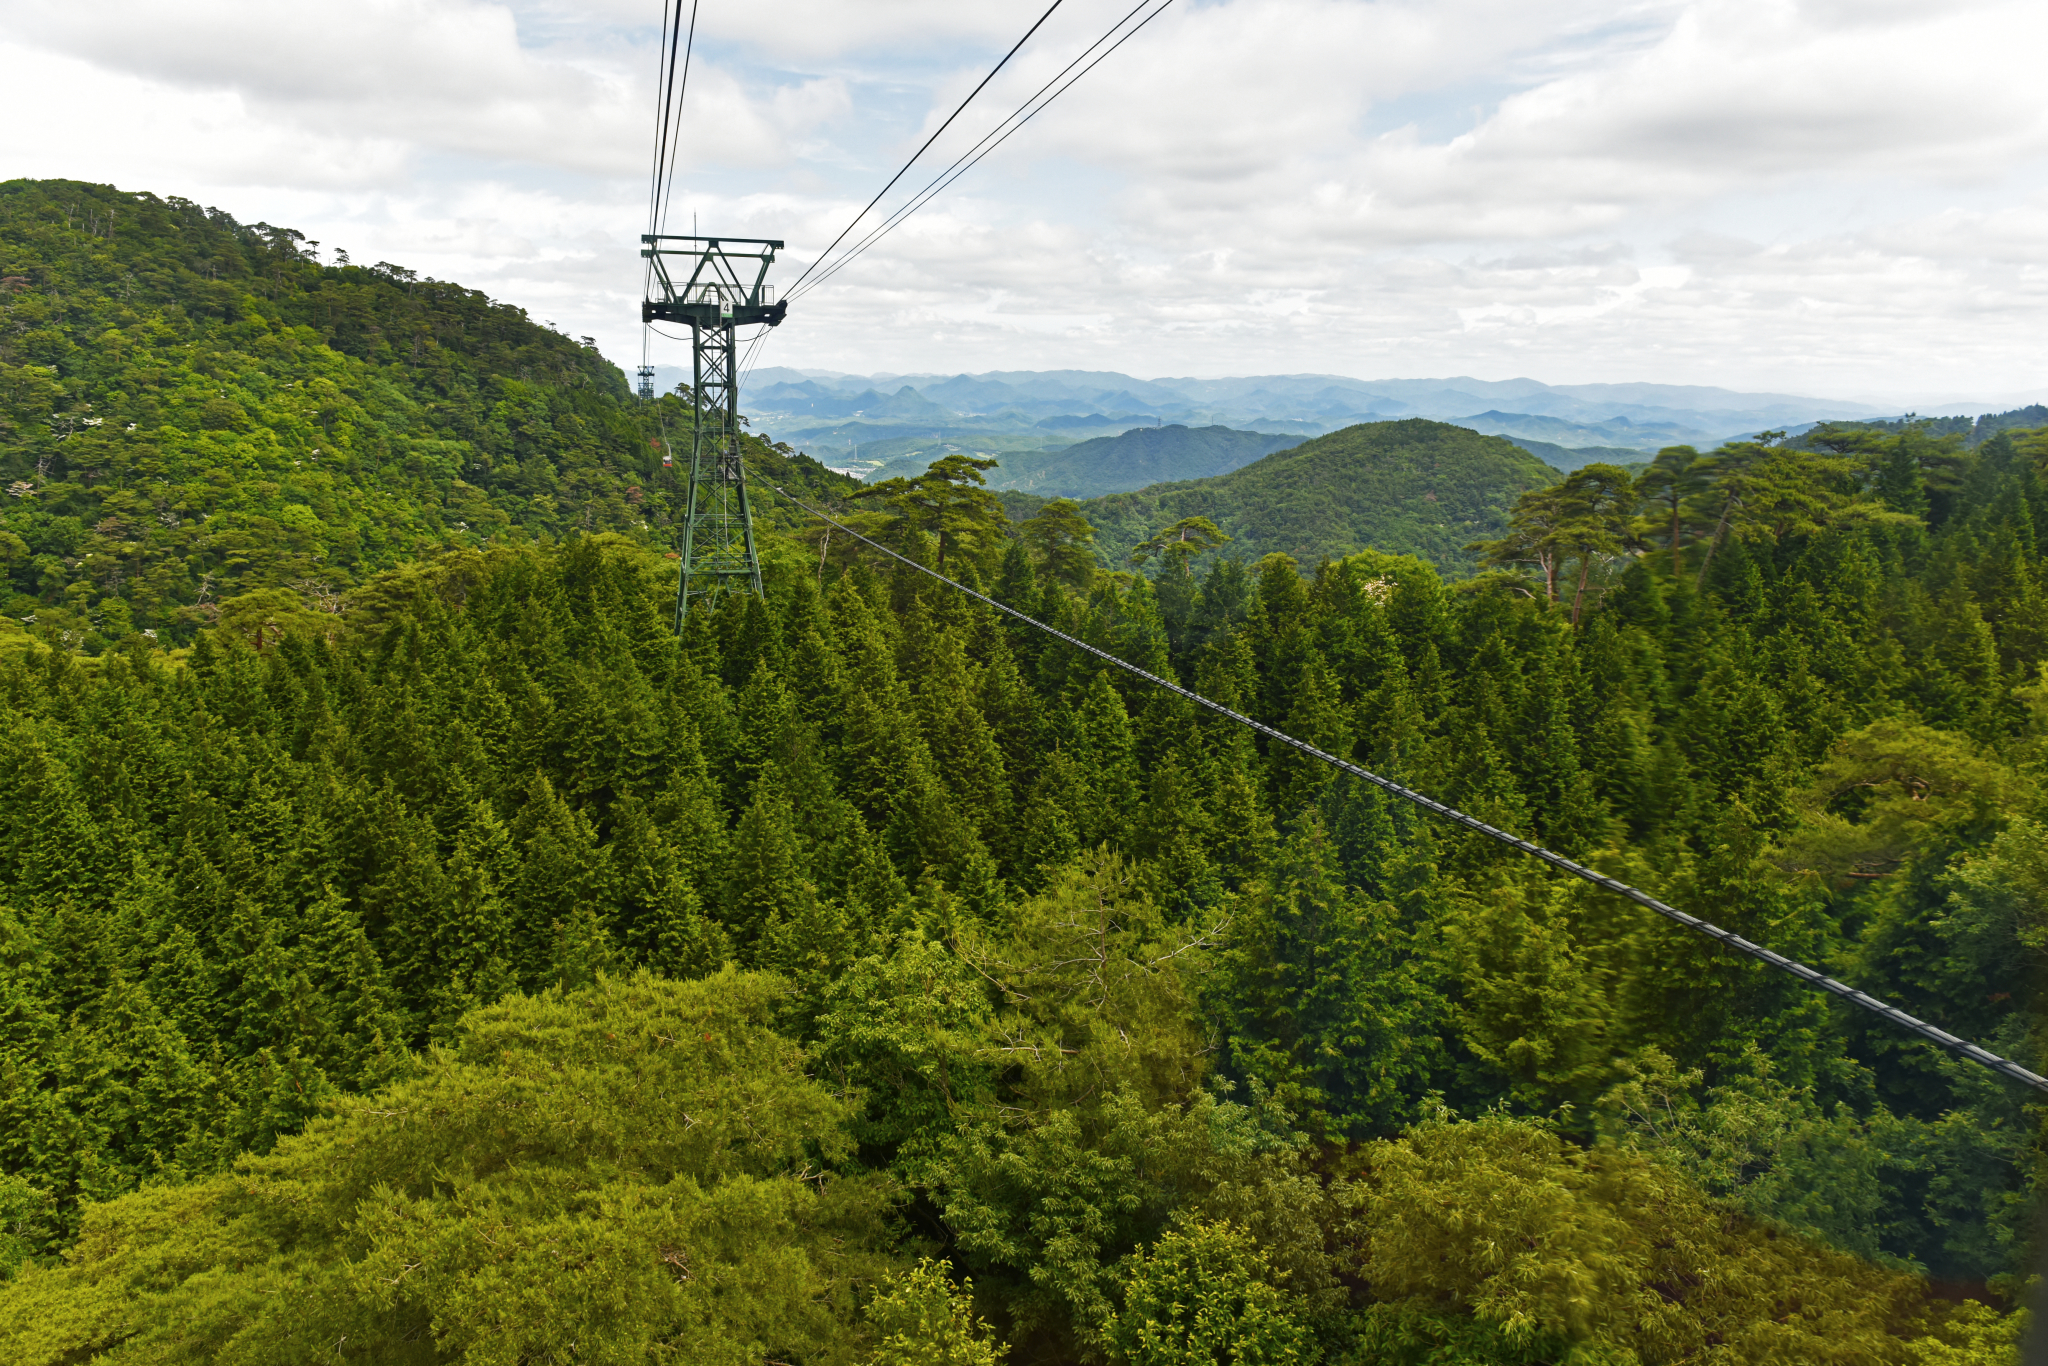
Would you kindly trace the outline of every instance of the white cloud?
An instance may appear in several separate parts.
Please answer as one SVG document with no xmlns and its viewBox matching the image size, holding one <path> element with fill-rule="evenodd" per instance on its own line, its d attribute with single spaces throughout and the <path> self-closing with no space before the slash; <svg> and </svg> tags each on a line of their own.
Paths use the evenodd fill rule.
<svg viewBox="0 0 2048 1366">
<path fill-rule="evenodd" d="M 2048 111 L 2033 94 L 2048 9 L 2032 3 L 1907 0 L 1181 0 L 955 188 L 794 309 L 770 352 L 776 360 L 854 370 L 1096 366 L 1154 372 L 1530 373 L 1551 380 L 1652 379 L 1845 391 L 2023 390 L 2048 378 Z M 655 0 L 322 0 L 283 8 L 239 0 L 15 2 L 0 17 L 0 152 L 7 174 L 84 177 L 193 198 L 491 291 L 637 361 L 638 244 L 650 146 Z M 676 208 L 726 232 L 790 240 L 787 283 L 1042 10 L 1045 0 L 966 5 L 936 0 L 703 5 Z M 1068 0 L 936 150 L 934 172 L 1128 9 L 1130 0 Z"/>
</svg>

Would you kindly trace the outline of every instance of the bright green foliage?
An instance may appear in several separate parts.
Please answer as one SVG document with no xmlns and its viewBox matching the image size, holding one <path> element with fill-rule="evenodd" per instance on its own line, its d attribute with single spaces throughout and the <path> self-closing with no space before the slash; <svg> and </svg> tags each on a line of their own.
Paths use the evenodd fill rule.
<svg viewBox="0 0 2048 1366">
<path fill-rule="evenodd" d="M 1498 565 L 1536 563 L 1543 572 L 1547 599 L 1554 601 L 1560 596 L 1560 577 L 1568 564 L 1577 567 L 1568 595 L 1574 625 L 1582 618 L 1587 585 L 1597 565 L 1619 553 L 1632 514 L 1640 496 L 1626 471 L 1609 464 L 1594 463 L 1575 470 L 1558 486 L 1525 494 L 1518 502 L 1505 539 L 1472 547 L 1482 553 L 1482 563 Z"/>
<path fill-rule="evenodd" d="M 1898 1332 L 1931 1321 L 1914 1280 L 1720 1214 L 1678 1173 L 1619 1153 L 1578 1151 L 1542 1126 L 1491 1117 L 1466 1124 L 1435 1122 L 1362 1152 L 1363 1271 L 1379 1297 L 1431 1311 L 1459 1310 L 1496 1329 L 1510 1345 L 1563 1340 L 1605 1342 L 1649 1364 L 1690 1360 L 1710 1348 L 1730 1361 L 1877 1362 L 1902 1358 Z"/>
<path fill-rule="evenodd" d="M 945 947 L 915 935 L 904 935 L 886 955 L 868 955 L 851 964 L 830 987 L 814 1032 L 817 1061 L 836 1088 L 861 1098 L 862 1110 L 852 1129 L 865 1146 L 926 1152 L 992 1095 L 996 1062 L 985 1050 L 991 1011 L 981 978 Z"/>
<path fill-rule="evenodd" d="M 853 497 L 878 499 L 889 507 L 894 517 L 879 528 L 886 539 L 911 545 L 910 537 L 929 537 L 937 550 L 933 566 L 945 572 L 951 556 L 953 573 L 959 573 L 963 562 L 989 573 L 999 556 L 1006 518 L 998 499 L 982 487 L 985 483 L 983 472 L 997 464 L 993 459 L 955 454 L 934 462 L 927 473 L 913 478 L 896 478 L 861 488 Z"/>
<path fill-rule="evenodd" d="M 1337 1132 L 1384 1132 L 1410 1117 L 1438 1053 L 1443 999 L 1432 979 L 1435 972 L 1394 905 L 1342 884 L 1335 865 L 1337 851 L 1320 823 L 1311 822 L 1280 849 L 1263 884 L 1244 900 L 1227 961 L 1228 984 L 1219 991 L 1236 1071 L 1259 1082 L 1304 1120 Z"/>
<path fill-rule="evenodd" d="M 814 1163 L 843 1153 L 842 1105 L 804 1076 L 800 1052 L 768 1029 L 780 989 L 773 980 L 728 973 L 693 984 L 607 978 L 582 993 L 510 1001 L 467 1017 L 453 1047 L 428 1059 L 418 1078 L 340 1107 L 268 1156 L 172 1192 L 144 1191 L 95 1208 L 67 1265 L 22 1273 L 5 1293 L 6 1359 L 25 1364 L 75 1359 L 113 1347 L 157 1361 L 268 1362 L 320 1355 L 346 1361 L 623 1361 L 675 1355 L 708 1362 L 848 1359 L 860 1339 L 851 1297 L 855 1278 L 878 1268 L 880 1184 L 856 1177 L 821 1178 Z"/>
<path fill-rule="evenodd" d="M 1133 564 L 1142 564 L 1155 556 L 1162 557 L 1169 564 L 1168 577 L 1184 580 L 1192 577 L 1192 564 L 1195 559 L 1229 542 L 1231 538 L 1221 532 L 1209 518 L 1197 515 L 1183 518 L 1144 541 L 1131 552 L 1129 559 Z"/>
<path fill-rule="evenodd" d="M 1256 1240 L 1227 1222 L 1194 1222 L 1168 1231 L 1152 1248 L 1132 1258 L 1123 1306 L 1106 1333 L 1114 1358 L 1134 1366 L 1176 1366 L 1193 1361 L 1230 1366 L 1292 1366 L 1315 1359 L 1314 1343 L 1282 1289 L 1273 1285 Z"/>
<path fill-rule="evenodd" d="M 1037 571 L 1085 594 L 1092 584 L 1097 568 L 1093 544 L 1095 530 L 1081 515 L 1077 504 L 1067 498 L 1055 498 L 1017 526 L 1017 537 L 1031 550 Z"/>
<path fill-rule="evenodd" d="M 1795 1089 L 1776 1079 L 1770 1058 L 1753 1048 L 1744 1060 L 1748 1067 L 1700 1100 L 1688 1092 L 1703 1080 L 1699 1069 L 1678 1076 L 1662 1053 L 1648 1049 L 1627 1079 L 1602 1100 L 1621 1126 L 1622 1145 L 1656 1153 L 1675 1163 L 1710 1193 L 1730 1198 L 1754 1215 L 1865 1256 L 1881 1259 L 1886 1169 L 1908 1162 L 1891 1116 L 1881 1111 L 1871 1120 L 1860 1119 L 1845 1104 L 1826 1114 L 1806 1089 Z"/>
<path fill-rule="evenodd" d="M 997 1113 L 957 1134 L 928 1172 L 961 1255 L 1011 1314 L 1013 1342 L 1042 1341 L 1053 1359 L 1097 1351 L 1128 1276 L 1123 1259 L 1162 1235 L 1178 1211 L 1232 1221 L 1252 1231 L 1271 1264 L 1310 1311 L 1335 1309 L 1344 1300 L 1326 1244 L 1343 1220 L 1338 1198 L 1306 1171 L 1305 1138 L 1285 1129 L 1285 1113 L 1270 1105 L 1246 1106 L 1195 1091 L 1187 1102 L 1149 1109 L 1135 1091 L 1123 1090 L 1052 1111 Z"/>
<path fill-rule="evenodd" d="M 942 1266 L 926 1258 L 907 1271 L 889 1278 L 884 1288 L 868 1306 L 865 1315 L 881 1338 L 865 1366 L 998 1366 L 1006 1348 L 992 1337 L 988 1325 L 973 1315 L 971 1280 L 955 1288 Z"/>
<path fill-rule="evenodd" d="M 1967 1302 L 1940 1333 L 1914 1339 L 1908 1345 L 1918 1366 L 2018 1366 L 2021 1360 L 2021 1346 L 2031 1315 L 2025 1310 L 2002 1316 L 1975 1302 Z"/>
</svg>

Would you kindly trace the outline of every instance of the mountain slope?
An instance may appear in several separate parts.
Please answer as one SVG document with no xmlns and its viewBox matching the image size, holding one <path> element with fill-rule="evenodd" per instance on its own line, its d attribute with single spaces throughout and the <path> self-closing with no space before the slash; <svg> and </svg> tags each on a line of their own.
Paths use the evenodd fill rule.
<svg viewBox="0 0 2048 1366">
<path fill-rule="evenodd" d="M 675 398 L 644 405 L 600 353 L 474 291 L 393 266 L 322 266 L 299 232 L 247 224 L 188 202 L 68 181 L 9 181 L 0 192 L 0 490 L 0 611 L 55 643 L 95 650 L 140 629 L 178 640 L 219 615 L 221 601 L 258 589 L 287 590 L 324 603 L 377 569 L 459 547 L 611 529 L 664 548 L 682 494 L 655 441 L 687 442 L 690 418 Z M 750 439 L 750 457 L 784 479 L 840 487 L 845 481 Z"/>
<path fill-rule="evenodd" d="M 1042 456 L 1027 455 L 1007 460 L 988 476 L 992 487 L 1017 489 L 1048 497 L 1086 498 L 1143 488 L 1152 484 L 1226 474 L 1273 452 L 1300 444 L 1301 437 L 1240 431 L 1220 426 L 1197 428 L 1173 426 L 1133 428 L 1115 436 L 1097 437 Z"/>
<path fill-rule="evenodd" d="M 1557 473 L 1505 439 L 1425 419 L 1356 425 L 1279 452 L 1225 475 L 1098 498 L 1082 505 L 1106 559 L 1118 564 L 1138 542 L 1184 516 L 1206 515 L 1235 540 L 1231 551 L 1253 558 L 1275 551 L 1288 553 L 1306 565 L 1369 547 L 1418 556 L 1448 570 L 1470 568 L 1466 544 L 1498 535 L 1518 494 L 1554 482 Z"/>
</svg>

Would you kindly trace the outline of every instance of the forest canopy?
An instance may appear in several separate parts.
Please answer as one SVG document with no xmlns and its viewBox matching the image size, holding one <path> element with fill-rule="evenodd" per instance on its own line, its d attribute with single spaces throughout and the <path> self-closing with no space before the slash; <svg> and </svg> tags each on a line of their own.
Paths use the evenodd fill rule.
<svg viewBox="0 0 2048 1366">
<path fill-rule="evenodd" d="M 0 1347 L 9 1361 L 700 1360 L 740 1363 L 1623 1362 L 2010 1362 L 2038 1171 L 2039 1110 L 2027 1094 L 1637 909 L 1468 836 L 1050 640 L 782 505 L 767 530 L 766 597 L 732 596 L 672 629 L 676 568 L 659 525 L 509 519 L 490 536 L 449 535 L 449 503 L 378 454 L 324 486 L 432 530 L 342 563 L 317 608 L 266 530 L 242 565 L 210 539 L 120 552 L 192 585 L 147 601 L 133 578 L 12 579 L 39 617 L 0 656 Z M 1246 549 L 1243 526 L 1174 505 L 1114 545 L 1066 499 L 1013 523 L 966 458 L 861 490 L 767 445 L 748 447 L 767 479 L 1027 615 L 1618 876 L 2039 1069 L 2038 970 L 2048 935 L 2048 648 L 2040 432 L 1961 438 L 1865 428 L 1662 456 L 1642 473 L 1595 465 L 1504 504 L 1488 572 L 1454 582 L 1420 558 L 1373 549 L 1310 563 Z M 624 481 L 650 418 L 583 349 L 475 304 L 507 349 L 446 346 L 450 392 L 530 382 L 622 425 L 584 461 L 561 426 L 532 436 L 552 468 Z M 7 211 L 59 244 L 132 221 L 139 264 L 213 220 L 194 208 L 107 199 L 63 228 L 61 190 L 14 183 Z M 4 450 L 69 509 L 122 492 L 70 437 L 16 417 Z M 413 363 L 400 311 L 299 353 L 367 379 Z M 121 476 L 146 491 L 230 447 L 129 410 L 165 467 Z M 295 258 L 220 269 L 264 309 L 280 275 L 310 297 L 352 276 Z M 201 297 L 203 255 L 133 289 L 156 317 Z M 285 475 L 260 464 L 223 472 L 207 526 Z M 406 285 L 378 277 L 362 297 L 401 310 Z M 215 556 L 237 591 L 198 601 Z M 159 635 L 106 627 L 126 601 Z"/>
</svg>

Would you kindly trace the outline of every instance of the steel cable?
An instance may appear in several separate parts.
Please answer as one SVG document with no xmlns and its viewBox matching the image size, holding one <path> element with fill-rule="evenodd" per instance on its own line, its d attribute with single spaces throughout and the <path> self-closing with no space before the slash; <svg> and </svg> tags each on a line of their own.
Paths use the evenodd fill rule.
<svg viewBox="0 0 2048 1366">
<path fill-rule="evenodd" d="M 785 292 L 785 296 L 795 290 L 815 270 L 874 207 L 958 117 L 1064 1 L 1054 0 L 1052 4 L 935 131 L 890 179 L 871 201 L 852 220 Z"/>
<path fill-rule="evenodd" d="M 912 214 L 936 197 L 1024 126 L 1172 4 L 1174 0 L 1161 0 L 1157 7 L 1051 95 L 1044 94 L 1113 35 L 1151 0 L 1144 0 L 1129 13 L 989 133 L 953 163 L 907 203 L 801 289 L 793 285 L 786 297 L 793 299 L 825 283 Z"/>
<path fill-rule="evenodd" d="M 658 103 L 656 154 L 650 182 L 649 234 L 659 234 L 665 224 L 668 199 L 672 198 L 675 163 L 682 107 L 687 95 L 687 82 L 693 49 L 698 0 L 692 0 L 686 38 L 682 42 L 681 74 L 679 84 L 675 51 L 684 31 L 680 10 L 681 0 L 675 0 L 673 12 L 665 0 L 663 37 L 667 49 L 656 78 L 662 92 Z M 651 326 L 643 322 L 642 372 L 651 366 Z M 643 271 L 643 299 L 652 291 L 654 264 L 651 256 Z"/>
<path fill-rule="evenodd" d="M 2002 1076 L 2048 1093 L 2048 1079 L 1809 967 L 1683 911 L 1603 873 L 1509 833 L 1242 714 L 1039 621 L 980 592 L 970 589 L 862 534 L 777 487 L 775 491 L 827 525 L 944 584 L 1112 666 L 1474 832 L 1623 897 L 1693 931 L 1769 965 Z"/>
<path fill-rule="evenodd" d="M 1127 24 L 1130 19 L 1154 0 L 1141 0 L 1101 36 L 1022 103 L 972 146 L 880 225 L 838 258 L 820 275 L 806 284 L 806 280 L 824 261 L 833 249 L 874 206 L 917 158 L 913 157 L 867 207 L 784 293 L 784 298 L 792 301 L 820 285 L 885 236 L 904 220 L 942 192 L 1022 127 L 1101 62 L 1160 14 L 1174 0 L 1160 0 L 1156 8 L 1119 37 L 1113 44 L 1049 96 L 1045 93 L 1059 83 L 1077 65 L 1085 60 Z M 760 340 L 750 350 L 743 366 L 742 385 L 756 363 L 755 354 L 760 348 Z M 956 108 L 955 117 L 961 111 Z"/>
</svg>

